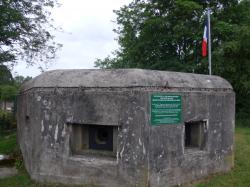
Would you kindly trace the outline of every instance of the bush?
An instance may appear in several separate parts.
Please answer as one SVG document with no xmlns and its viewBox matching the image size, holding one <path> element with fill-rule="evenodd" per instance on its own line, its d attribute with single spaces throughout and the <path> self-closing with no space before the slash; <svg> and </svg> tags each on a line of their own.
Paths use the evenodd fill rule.
<svg viewBox="0 0 250 187">
<path fill-rule="evenodd" d="M 16 121 L 14 116 L 13 113 L 6 111 L 0 110 L 0 129 L 1 131 L 6 130 L 8 130 L 16 128 Z"/>
<path fill-rule="evenodd" d="M 241 117 L 237 117 L 236 120 L 236 126 L 243 127 L 250 127 L 250 117 L 246 117 L 242 118 Z"/>
</svg>

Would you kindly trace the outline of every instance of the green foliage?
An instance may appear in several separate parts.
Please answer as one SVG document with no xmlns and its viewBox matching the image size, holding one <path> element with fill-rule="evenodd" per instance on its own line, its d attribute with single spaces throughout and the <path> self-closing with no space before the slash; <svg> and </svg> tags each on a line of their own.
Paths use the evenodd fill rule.
<svg viewBox="0 0 250 187">
<path fill-rule="evenodd" d="M 16 97 L 18 93 L 22 83 L 23 83 L 31 79 L 33 77 L 26 76 L 28 77 L 18 76 L 17 76 L 13 79 L 12 75 L 10 71 L 7 66 L 3 65 L 0 65 L 0 105 L 2 109 L 6 110 L 8 102 L 9 102 L 13 103 L 14 107 L 12 112 L 14 112 L 15 114 L 16 108 Z M 0 125 L 4 126 L 8 126 L 8 127 L 12 125 L 8 119 L 4 117 L 3 113 L 4 112 L 0 110 Z"/>
<path fill-rule="evenodd" d="M 2 66 L 0 62 L 0 85 L 7 84 L 12 84 L 13 82 L 13 78 L 11 73 L 7 66 L 3 65 Z"/>
<path fill-rule="evenodd" d="M 231 8 L 227 13 L 223 19 L 219 24 L 214 27 L 224 36 L 220 46 L 215 49 L 213 53 L 214 63 L 213 65 L 214 73 L 223 77 L 227 79 L 233 86 L 236 93 L 237 108 L 237 115 L 248 118 L 250 111 L 249 107 L 250 101 L 250 62 L 250 0 L 243 0 L 236 6 Z"/>
<path fill-rule="evenodd" d="M 0 100 L 5 101 L 14 101 L 18 91 L 18 88 L 16 86 L 10 85 L 1 85 L 0 90 Z"/>
<path fill-rule="evenodd" d="M 59 46 L 53 40 L 53 36 L 51 33 L 51 29 L 55 28 L 51 24 L 50 14 L 50 10 L 55 6 L 57 0 L 34 0 L 30 1 L 24 0 L 1 0 L 0 5 L 0 18 L 1 16 L 0 25 L 0 64 L 7 63 L 12 65 L 20 59 L 25 60 L 28 64 L 32 64 L 38 61 L 46 62 L 51 59 L 55 57 L 55 53 Z"/>
<path fill-rule="evenodd" d="M 246 127 L 250 128 L 250 118 L 248 114 L 248 116 L 244 116 L 244 114 L 240 113 L 239 114 L 241 115 L 237 115 L 237 120 L 236 118 L 237 124 L 237 125 L 242 127 Z"/>
<path fill-rule="evenodd" d="M 17 87 L 20 87 L 23 83 L 32 79 L 33 78 L 29 76 L 25 77 L 24 77 L 20 75 L 14 77 L 14 82 Z"/>
<path fill-rule="evenodd" d="M 10 101 L 14 101 L 21 85 L 22 84 L 27 81 L 31 79 L 33 78 L 28 76 L 26 77 L 24 77 L 19 75 L 13 78 L 11 73 L 7 66 L 3 65 L 0 65 L 0 101 L 5 101 L 3 102 Z"/>
<path fill-rule="evenodd" d="M 203 12 L 203 8 L 202 4 L 192 1 L 158 1 L 135 1 L 115 12 L 118 16 L 117 23 L 120 26 L 115 31 L 118 35 L 118 41 L 121 47 L 118 51 L 114 52 L 115 58 L 113 59 L 105 59 L 102 63 L 96 63 L 96 67 L 104 67 L 115 68 L 135 68 L 158 69 L 164 69 L 180 71 L 193 71 L 195 52 L 194 48 L 202 34 L 202 26 L 200 17 L 202 17 Z M 101 64 L 104 66 L 99 66 Z"/>
<path fill-rule="evenodd" d="M 113 52 L 113 57 L 108 57 L 103 60 L 99 59 L 95 62 L 96 67 L 105 68 L 139 68 L 165 70 L 200 73 L 208 73 L 208 65 L 207 58 L 201 58 L 201 44 L 204 26 L 205 13 L 207 5 L 203 1 L 197 0 L 172 0 L 168 1 L 156 0 L 136 0 L 116 11 L 118 28 L 114 30 L 118 35 L 119 50 Z M 234 0 L 227 1 L 223 0 L 211 0 L 210 5 L 212 12 L 211 19 L 212 33 L 212 60 L 213 58 L 212 68 L 213 74 L 221 76 L 228 80 L 233 86 L 237 96 L 237 113 L 246 113 L 250 114 L 249 108 L 250 102 L 249 96 L 250 86 L 250 7 L 250 0 L 244 0 L 240 1 Z"/>
<path fill-rule="evenodd" d="M 2 132 L 7 129 L 11 129 L 16 128 L 16 121 L 15 117 L 12 112 L 5 111 L 0 109 L 0 136 Z"/>
</svg>

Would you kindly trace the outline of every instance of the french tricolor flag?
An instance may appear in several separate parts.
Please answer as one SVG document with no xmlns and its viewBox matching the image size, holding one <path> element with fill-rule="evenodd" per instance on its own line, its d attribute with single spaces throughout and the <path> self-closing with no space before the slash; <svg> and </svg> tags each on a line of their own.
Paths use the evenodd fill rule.
<svg viewBox="0 0 250 187">
<path fill-rule="evenodd" d="M 207 20 L 204 28 L 204 31 L 202 43 L 202 56 L 205 57 L 207 56 L 207 51 L 208 37 L 208 23 Z"/>
</svg>

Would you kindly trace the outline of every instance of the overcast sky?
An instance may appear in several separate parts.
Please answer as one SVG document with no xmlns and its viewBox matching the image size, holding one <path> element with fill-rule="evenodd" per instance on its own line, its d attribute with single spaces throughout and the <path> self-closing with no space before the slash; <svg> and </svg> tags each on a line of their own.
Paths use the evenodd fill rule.
<svg viewBox="0 0 250 187">
<path fill-rule="evenodd" d="M 118 48 L 117 42 L 114 40 L 116 36 L 112 30 L 117 26 L 111 21 L 115 21 L 116 15 L 112 12 L 123 5 L 128 4 L 132 0 L 60 0 L 61 6 L 53 10 L 52 15 L 55 21 L 53 25 L 61 27 L 65 31 L 62 33 L 56 33 L 56 41 L 63 44 L 63 48 L 58 52 L 58 57 L 48 70 L 59 69 L 86 69 L 93 68 L 95 59 L 99 58 L 103 58 L 110 54 L 114 50 Z M 27 67 L 25 63 L 19 63 L 13 70 L 14 75 L 32 76 L 33 77 L 39 75 L 40 71 L 37 66 Z"/>
</svg>

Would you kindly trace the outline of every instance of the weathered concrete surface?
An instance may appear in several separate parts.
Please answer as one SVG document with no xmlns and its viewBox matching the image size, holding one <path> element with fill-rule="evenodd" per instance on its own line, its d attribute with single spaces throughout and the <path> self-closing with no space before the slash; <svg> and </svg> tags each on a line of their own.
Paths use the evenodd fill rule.
<svg viewBox="0 0 250 187">
<path fill-rule="evenodd" d="M 28 82 L 23 86 L 23 90 L 27 90 L 31 88 L 48 87 L 52 88 L 59 87 L 91 87 L 98 88 L 96 87 L 110 88 L 117 87 L 115 88 L 128 87 L 158 87 L 181 88 L 210 88 L 217 89 L 215 88 L 223 89 L 232 88 L 230 84 L 226 81 L 218 76 L 214 76 L 195 74 L 186 73 L 170 72 L 149 70 L 135 69 L 128 69 L 106 70 L 95 70 L 97 69 L 89 70 L 59 70 L 49 71 L 44 73 Z"/>
<path fill-rule="evenodd" d="M 27 170 L 34 180 L 78 184 L 95 184 L 103 186 L 172 186 L 200 179 L 214 173 L 229 171 L 233 166 L 233 154 L 234 112 L 235 98 L 234 93 L 230 84 L 220 77 L 182 73 L 142 70 L 134 69 L 130 70 L 60 70 L 44 73 L 24 85 L 18 99 L 18 137 Z M 70 146 L 71 123 L 87 125 L 95 124 L 117 126 L 118 128 L 116 157 L 99 157 L 88 155 L 73 155 Z M 175 125 L 166 125 L 152 126 L 150 120 L 150 96 L 154 93 L 167 93 L 178 94 L 182 96 L 182 123 Z M 184 141 L 184 122 L 207 120 L 207 138 L 204 150 L 190 151 L 185 150 Z"/>
</svg>

